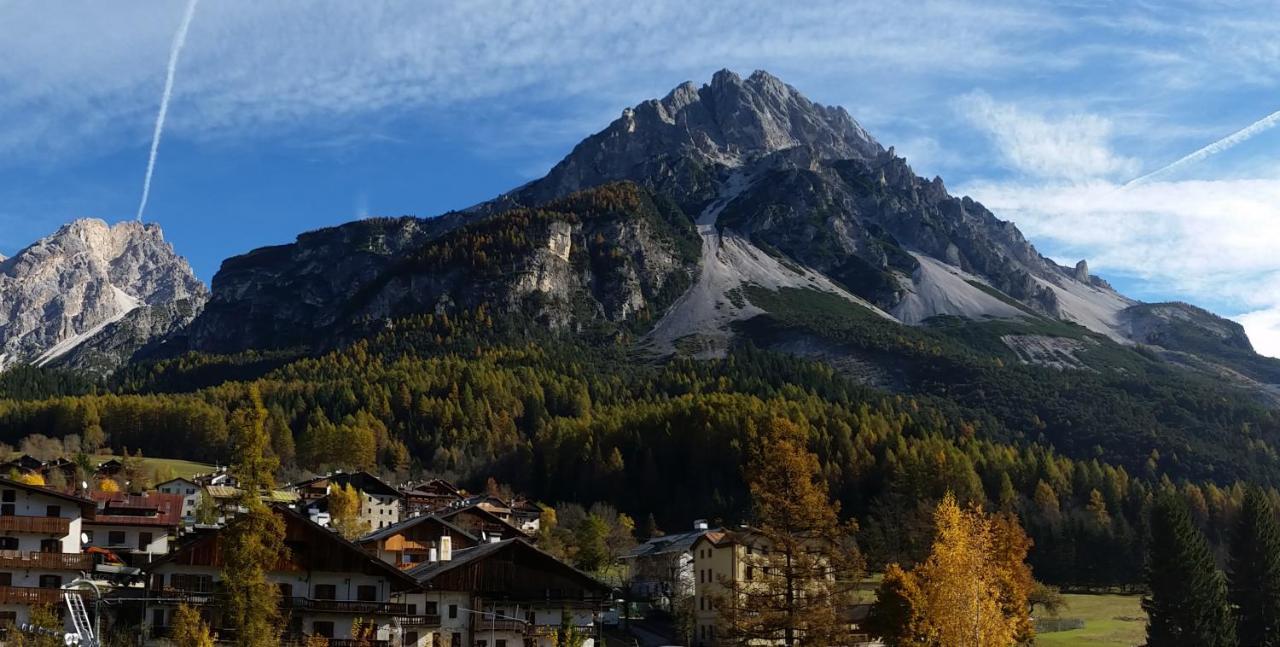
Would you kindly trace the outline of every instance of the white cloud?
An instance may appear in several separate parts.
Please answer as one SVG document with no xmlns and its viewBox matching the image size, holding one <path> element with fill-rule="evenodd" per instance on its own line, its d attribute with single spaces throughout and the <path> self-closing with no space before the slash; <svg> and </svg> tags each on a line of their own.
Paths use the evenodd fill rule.
<svg viewBox="0 0 1280 647">
<path fill-rule="evenodd" d="M 998 102 L 984 92 L 973 92 L 960 98 L 956 104 L 962 115 L 991 138 L 1004 162 L 1013 169 L 1035 177 L 1077 181 L 1119 176 L 1130 176 L 1140 168 L 1136 160 L 1114 154 L 1110 146 L 1113 128 L 1111 122 L 1103 117 L 1086 113 L 1072 113 L 1053 119 L 1024 110 L 1012 104 Z"/>
<path fill-rule="evenodd" d="M 1280 357 L 1280 306 L 1278 306 L 1239 315 L 1233 318 L 1245 327 L 1254 349 L 1261 354 L 1273 357 Z"/>
<path fill-rule="evenodd" d="M 1234 312 L 1259 311 L 1280 312 L 1280 208 L 1280 179 L 1236 179 L 1230 180 L 1162 182 L 1126 187 L 1108 181 L 1077 184 L 977 182 L 962 188 L 1002 218 L 1014 221 L 1027 237 L 1063 259 L 1088 258 L 1091 269 L 1100 274 L 1115 273 L 1134 277 L 1191 302 L 1222 304 Z M 1259 347 L 1280 355 L 1271 340 L 1276 339 L 1268 318 L 1256 313 L 1240 318 L 1250 336 L 1260 337 Z"/>
<path fill-rule="evenodd" d="M 829 2 L 807 7 L 760 1 L 735 6 L 669 1 L 610 4 L 584 0 L 471 3 L 380 2 L 374 3 L 227 0 L 202 6 L 192 25 L 169 116 L 172 134 L 190 139 L 265 136 L 321 125 L 358 124 L 405 115 L 459 109 L 486 100 L 484 120 L 504 107 L 515 112 L 540 103 L 553 103 L 557 117 L 574 120 L 608 105 L 612 114 L 642 98 L 661 94 L 687 77 L 702 81 L 720 67 L 806 71 L 816 66 L 856 72 L 865 83 L 909 73 L 933 77 L 1023 63 L 1007 49 L 1026 33 L 1040 33 L 1051 26 L 1022 10 L 934 1 L 908 12 L 876 4 Z M 0 62 L 0 154 L 8 159 L 103 152 L 142 141 L 154 115 L 169 43 L 181 6 L 138 2 L 96 3 L 84 1 L 59 4 L 60 13 L 43 3 L 0 3 L 0 40 L 6 47 Z"/>
</svg>

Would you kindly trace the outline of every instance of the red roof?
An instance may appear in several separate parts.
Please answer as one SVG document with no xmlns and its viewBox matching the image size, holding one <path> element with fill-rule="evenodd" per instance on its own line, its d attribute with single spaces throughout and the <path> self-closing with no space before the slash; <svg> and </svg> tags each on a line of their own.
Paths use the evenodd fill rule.
<svg viewBox="0 0 1280 647">
<path fill-rule="evenodd" d="M 98 510 L 94 519 L 90 523 L 94 525 L 120 525 L 174 527 L 180 525 L 182 517 L 184 497 L 178 494 L 152 493 L 137 495 L 118 492 L 95 492 L 90 493 L 91 498 L 98 504 Z"/>
</svg>

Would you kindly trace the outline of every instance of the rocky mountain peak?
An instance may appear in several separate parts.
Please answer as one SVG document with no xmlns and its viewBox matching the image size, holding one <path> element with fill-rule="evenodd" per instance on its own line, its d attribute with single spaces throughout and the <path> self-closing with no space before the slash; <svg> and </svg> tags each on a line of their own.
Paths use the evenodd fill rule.
<svg viewBox="0 0 1280 647">
<path fill-rule="evenodd" d="M 624 110 L 610 126 L 583 141 L 544 178 L 520 189 L 510 197 L 523 204 L 541 203 L 586 188 L 618 180 L 634 180 L 662 186 L 678 185 L 686 193 L 697 189 L 689 185 L 699 173 L 689 167 L 733 168 L 789 148 L 808 147 L 818 159 L 872 159 L 884 150 L 844 109 L 813 103 L 794 88 L 762 70 L 744 79 L 728 69 L 715 73 L 710 82 L 699 87 L 687 81 L 675 87 L 661 99 L 651 99 Z"/>
<path fill-rule="evenodd" d="M 99 219 L 80 219 L 67 224 L 4 261 L 0 270 L 0 367 L 15 362 L 45 362 L 68 351 L 135 309 L 184 302 L 200 306 L 207 297 L 207 289 L 194 275 L 187 262 L 176 254 L 158 225 L 129 221 L 111 225 Z"/>
</svg>

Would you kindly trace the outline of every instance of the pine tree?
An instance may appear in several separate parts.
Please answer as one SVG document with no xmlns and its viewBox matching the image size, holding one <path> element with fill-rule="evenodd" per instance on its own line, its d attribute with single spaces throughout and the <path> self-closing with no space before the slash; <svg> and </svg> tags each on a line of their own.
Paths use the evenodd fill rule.
<svg viewBox="0 0 1280 647">
<path fill-rule="evenodd" d="M 1237 630 L 1240 645 L 1254 647 L 1280 647 L 1280 533 L 1273 509 L 1264 494 L 1256 488 L 1250 488 L 1245 496 L 1231 545 L 1230 566 L 1230 598 L 1236 610 Z"/>
<path fill-rule="evenodd" d="M 1147 570 L 1149 592 L 1141 603 L 1148 616 L 1147 643 L 1149 647 L 1182 647 L 1189 645 L 1208 647 L 1230 647 L 1235 645 L 1234 623 L 1228 601 L 1225 578 L 1215 565 L 1211 551 L 1205 538 L 1195 527 L 1185 506 L 1175 493 L 1165 492 L 1159 496 L 1152 510 Z"/>
</svg>

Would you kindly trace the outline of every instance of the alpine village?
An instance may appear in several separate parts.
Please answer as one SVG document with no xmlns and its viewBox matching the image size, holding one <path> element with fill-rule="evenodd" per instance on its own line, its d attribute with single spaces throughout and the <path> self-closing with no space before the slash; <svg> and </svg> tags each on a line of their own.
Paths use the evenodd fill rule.
<svg viewBox="0 0 1280 647">
<path fill-rule="evenodd" d="M 916 172 L 841 108 L 819 105 L 771 74 L 724 71 L 628 108 L 539 178 L 479 205 L 433 217 L 364 218 L 226 259 L 207 288 L 153 223 L 76 220 L 0 262 L 0 607 L 4 645 L 323 647 L 886 646 L 1132 645 L 1213 647 L 1275 645 L 1280 632 L 1280 361 L 1256 353 L 1240 325 L 1185 302 L 1141 303 L 1079 264 L 1061 265 L 1040 254 L 1012 223 Z"/>
</svg>

